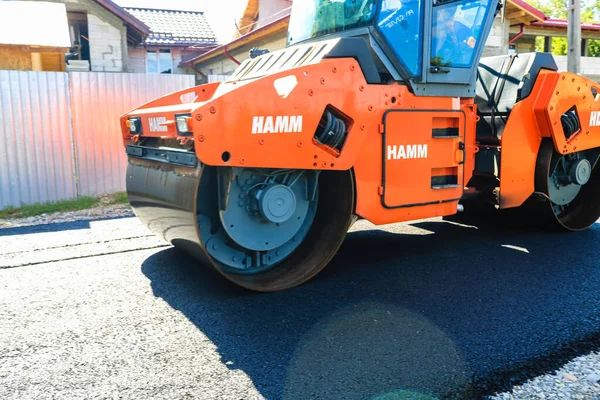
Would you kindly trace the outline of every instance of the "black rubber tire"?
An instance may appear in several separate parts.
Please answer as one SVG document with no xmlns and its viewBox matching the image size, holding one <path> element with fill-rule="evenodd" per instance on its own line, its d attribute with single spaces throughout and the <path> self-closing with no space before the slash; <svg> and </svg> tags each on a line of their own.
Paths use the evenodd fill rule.
<svg viewBox="0 0 600 400">
<path fill-rule="evenodd" d="M 479 226 L 490 226 L 501 227 L 526 231 L 550 231 L 575 232 L 589 229 L 600 217 L 600 169 L 597 164 L 593 166 L 591 177 L 568 208 L 567 212 L 560 216 L 555 215 L 549 196 L 548 181 L 551 165 L 556 158 L 562 156 L 555 150 L 552 138 L 544 138 L 541 142 L 537 157 L 535 175 L 535 192 L 519 207 L 495 210 L 482 202 L 473 201 L 472 204 L 465 203 L 465 212 L 443 218 L 450 221 Z"/>
<path fill-rule="evenodd" d="M 526 203 L 523 207 L 533 219 L 538 226 L 549 230 L 568 231 L 575 232 L 589 229 L 600 217 L 600 169 L 597 164 L 593 166 L 591 176 L 588 182 L 582 186 L 580 191 L 562 215 L 557 216 L 552 208 L 552 204 L 549 198 L 548 181 L 551 163 L 561 155 L 556 151 L 551 138 L 545 138 L 541 143 L 536 165 L 535 188 L 536 192 Z"/>
<path fill-rule="evenodd" d="M 260 273 L 248 275 L 223 272 L 213 260 L 213 266 L 226 278 L 237 285 L 253 291 L 262 292 L 272 292 L 286 290 L 300 285 L 308 281 L 320 272 L 330 261 L 335 255 L 343 242 L 352 223 L 352 218 L 354 210 L 354 180 L 350 171 L 324 171 L 320 174 L 319 183 L 319 196 L 317 210 L 313 223 L 305 239 L 295 251 L 285 260 L 272 268 Z"/>
</svg>

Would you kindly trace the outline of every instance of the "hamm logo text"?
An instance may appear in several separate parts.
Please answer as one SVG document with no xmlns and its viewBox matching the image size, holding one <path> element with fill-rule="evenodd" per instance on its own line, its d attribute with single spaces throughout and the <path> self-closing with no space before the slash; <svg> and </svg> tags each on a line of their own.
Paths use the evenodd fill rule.
<svg viewBox="0 0 600 400">
<path fill-rule="evenodd" d="M 167 126 L 163 124 L 167 122 L 167 121 L 166 117 L 153 117 L 155 118 L 150 118 L 148 119 L 150 130 L 150 131 L 155 132 L 167 132 L 168 130 Z"/>
<path fill-rule="evenodd" d="M 427 144 L 420 144 L 416 145 L 387 145 L 387 160 L 396 159 L 408 159 L 423 158 L 427 158 Z"/>
<path fill-rule="evenodd" d="M 589 126 L 592 127 L 596 126 L 600 126 L 600 111 L 592 111 L 591 113 Z"/>
<path fill-rule="evenodd" d="M 302 116 L 254 116 L 252 124 L 252 134 L 282 133 L 302 132 Z"/>
</svg>

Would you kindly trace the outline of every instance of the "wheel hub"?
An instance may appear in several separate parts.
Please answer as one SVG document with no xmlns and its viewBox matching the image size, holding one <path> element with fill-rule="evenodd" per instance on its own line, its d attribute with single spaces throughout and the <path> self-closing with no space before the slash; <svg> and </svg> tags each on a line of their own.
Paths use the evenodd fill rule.
<svg viewBox="0 0 600 400">
<path fill-rule="evenodd" d="M 583 185 L 587 183 L 591 176 L 591 166 L 590 162 L 586 159 L 581 159 L 572 164 L 570 170 L 570 174 L 571 181 L 579 185 Z"/>
<path fill-rule="evenodd" d="M 592 169 L 591 164 L 582 153 L 571 153 L 560 157 L 554 164 L 549 177 L 548 194 L 557 215 L 561 214 L 564 210 L 576 197 L 579 193 L 583 185 L 589 181 Z"/>
<path fill-rule="evenodd" d="M 282 223 L 288 220 L 293 215 L 296 208 L 296 198 L 294 192 L 287 186 L 279 184 L 268 186 L 265 190 L 258 191 L 258 195 L 259 209 L 262 216 L 271 223 Z"/>
<path fill-rule="evenodd" d="M 233 168 L 230 173 L 225 173 L 219 180 L 219 188 L 221 208 L 218 216 L 221 228 L 215 232 L 205 232 L 206 248 L 210 255 L 223 264 L 225 268 L 238 273 L 251 274 L 258 273 L 272 267 L 286 258 L 299 246 L 307 235 L 316 213 L 318 194 L 318 171 L 257 169 Z M 199 221 L 200 226 L 207 226 L 211 223 Z"/>
</svg>

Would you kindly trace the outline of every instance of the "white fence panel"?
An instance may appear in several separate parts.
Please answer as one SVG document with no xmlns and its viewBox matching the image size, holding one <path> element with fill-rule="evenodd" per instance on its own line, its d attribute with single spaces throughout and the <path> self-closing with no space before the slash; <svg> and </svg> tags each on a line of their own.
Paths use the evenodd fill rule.
<svg viewBox="0 0 600 400">
<path fill-rule="evenodd" d="M 76 194 L 73 166 L 73 153 L 70 130 L 68 78 L 66 73 L 52 72 L 12 71 L 0 70 L 0 210 L 10 206 L 18 207 L 24 204 L 29 204 L 75 198 Z"/>
</svg>

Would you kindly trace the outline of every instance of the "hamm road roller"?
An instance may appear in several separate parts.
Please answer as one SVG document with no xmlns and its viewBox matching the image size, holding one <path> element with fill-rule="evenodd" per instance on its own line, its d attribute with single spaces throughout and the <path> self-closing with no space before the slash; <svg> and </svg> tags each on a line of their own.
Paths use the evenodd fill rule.
<svg viewBox="0 0 600 400">
<path fill-rule="evenodd" d="M 597 163 L 600 152 L 600 85 L 583 77 L 559 71 L 550 53 L 513 54 L 481 58 L 494 18 L 502 7 L 497 0 L 294 0 L 285 49 L 252 53 L 226 81 L 204 84 L 155 99 L 123 115 L 120 120 L 128 166 L 126 181 L 129 201 L 137 217 L 152 231 L 241 287 L 260 292 L 279 291 L 302 284 L 320 272 L 337 252 L 352 224 L 361 218 L 377 225 L 453 215 L 485 204 L 501 210 L 531 208 L 549 224 L 565 231 L 587 230 L 600 216 L 600 173 Z"/>
</svg>

